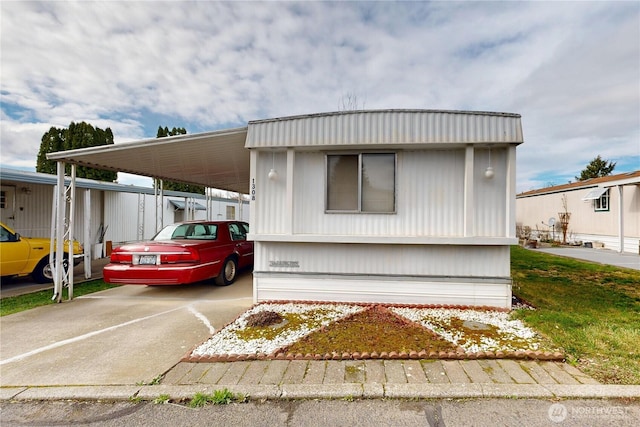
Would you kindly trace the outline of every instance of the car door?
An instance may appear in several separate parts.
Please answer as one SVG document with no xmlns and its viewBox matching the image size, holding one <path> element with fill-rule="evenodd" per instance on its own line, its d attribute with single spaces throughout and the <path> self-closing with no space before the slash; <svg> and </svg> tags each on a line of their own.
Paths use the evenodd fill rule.
<svg viewBox="0 0 640 427">
<path fill-rule="evenodd" d="M 0 276 L 6 276 L 29 273 L 29 271 L 24 271 L 29 259 L 30 249 L 30 245 L 26 240 L 20 239 L 18 235 L 12 232 L 3 226 L 0 226 Z"/>
<path fill-rule="evenodd" d="M 239 267 L 241 268 L 253 264 L 253 242 L 247 241 L 246 236 L 249 228 L 242 225 L 244 223 L 234 222 L 229 224 L 229 229 L 231 237 L 235 244 L 235 250 L 239 257 Z"/>
</svg>

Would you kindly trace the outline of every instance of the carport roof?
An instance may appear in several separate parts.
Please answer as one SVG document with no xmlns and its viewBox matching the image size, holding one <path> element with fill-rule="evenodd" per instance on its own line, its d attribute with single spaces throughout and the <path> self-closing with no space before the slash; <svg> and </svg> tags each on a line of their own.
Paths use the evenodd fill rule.
<svg viewBox="0 0 640 427">
<path fill-rule="evenodd" d="M 140 175 L 244 193 L 249 193 L 250 168 L 250 152 L 245 146 L 248 128 L 243 127 L 203 133 L 151 139 L 51 153 L 47 155 L 48 159 L 77 165 Z"/>
</svg>

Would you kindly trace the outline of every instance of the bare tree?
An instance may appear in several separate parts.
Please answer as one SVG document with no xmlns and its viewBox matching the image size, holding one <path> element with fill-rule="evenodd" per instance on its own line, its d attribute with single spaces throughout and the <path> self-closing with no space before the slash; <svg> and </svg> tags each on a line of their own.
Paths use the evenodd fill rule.
<svg viewBox="0 0 640 427">
<path fill-rule="evenodd" d="M 355 111 L 360 109 L 364 109 L 364 102 L 362 102 L 362 106 L 359 105 L 357 94 L 350 92 L 345 93 L 347 94 L 343 94 L 340 100 L 338 108 L 339 108 L 339 111 Z"/>
<path fill-rule="evenodd" d="M 563 237 L 562 244 L 567 244 L 566 238 L 567 236 L 569 222 L 571 214 L 568 210 L 567 196 L 563 194 L 562 198 L 562 202 L 563 212 L 558 213 L 560 220 L 560 224 Z"/>
</svg>

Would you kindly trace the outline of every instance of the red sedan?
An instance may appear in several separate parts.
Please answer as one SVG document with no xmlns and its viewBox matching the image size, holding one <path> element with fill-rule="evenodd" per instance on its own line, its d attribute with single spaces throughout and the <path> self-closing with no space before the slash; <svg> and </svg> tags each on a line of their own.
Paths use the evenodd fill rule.
<svg viewBox="0 0 640 427">
<path fill-rule="evenodd" d="M 235 281 L 238 269 L 253 266 L 253 242 L 245 240 L 250 227 L 247 223 L 234 221 L 195 221 L 174 224 L 164 228 L 150 241 L 127 244 L 114 249 L 111 255 L 109 264 L 104 267 L 104 282 L 118 284 L 164 285 L 179 285 L 213 279 L 220 285 L 230 285 Z"/>
</svg>

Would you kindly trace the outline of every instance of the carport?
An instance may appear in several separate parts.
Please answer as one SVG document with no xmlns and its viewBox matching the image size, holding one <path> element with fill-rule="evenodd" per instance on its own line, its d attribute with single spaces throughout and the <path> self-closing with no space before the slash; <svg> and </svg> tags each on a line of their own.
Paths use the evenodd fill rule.
<svg viewBox="0 0 640 427">
<path fill-rule="evenodd" d="M 48 159 L 57 161 L 58 181 L 56 186 L 52 216 L 52 240 L 56 240 L 56 246 L 51 248 L 51 259 L 54 259 L 54 298 L 60 303 L 63 286 L 69 286 L 69 299 L 73 298 L 73 272 L 71 268 L 66 275 L 62 267 L 62 258 L 54 255 L 64 253 L 64 240 L 71 240 L 74 220 L 72 213 L 75 205 L 75 171 L 77 166 L 81 166 L 128 173 L 150 177 L 156 180 L 169 180 L 246 194 L 249 193 L 250 169 L 250 152 L 245 147 L 248 128 L 242 127 L 196 134 L 148 139 L 138 141 L 52 153 L 47 155 Z M 65 179 L 65 164 L 71 164 L 71 179 Z M 156 197 L 162 200 L 162 185 L 155 185 Z M 85 256 L 85 264 L 91 261 Z M 87 207 L 86 216 L 91 211 Z M 83 218 L 88 224 L 89 218 Z"/>
</svg>

